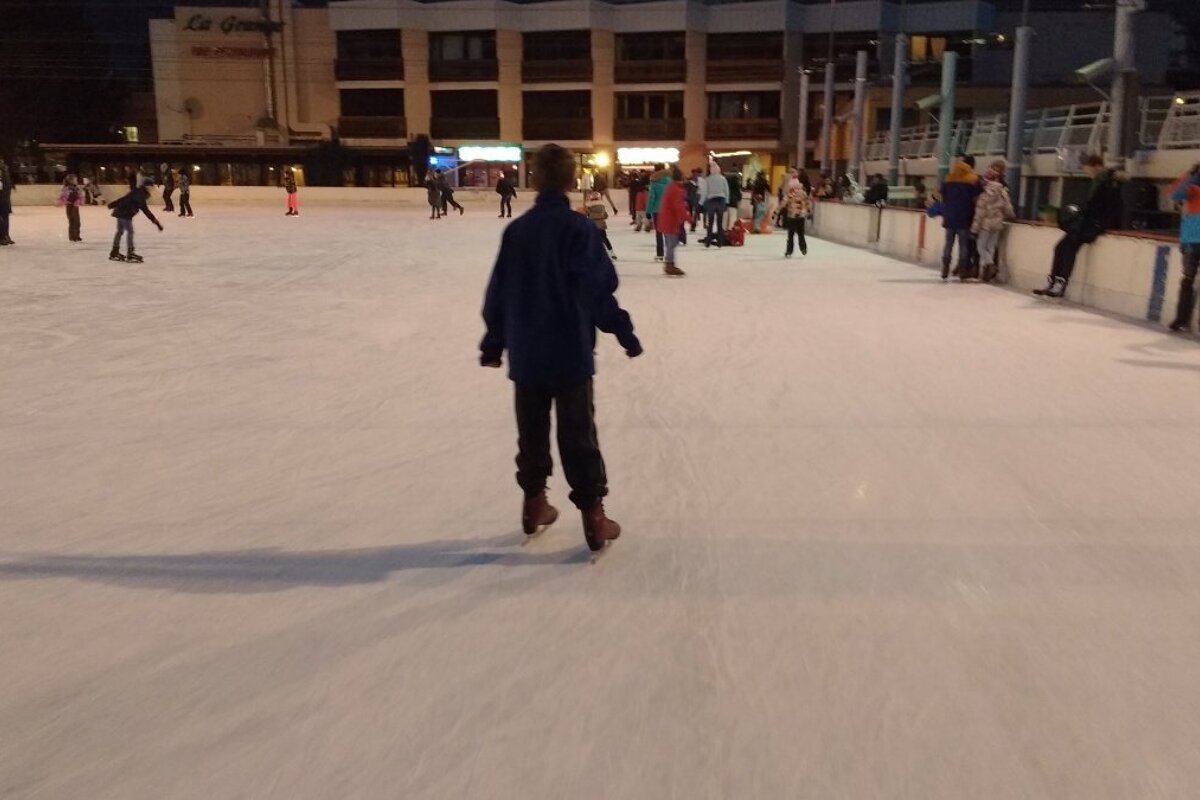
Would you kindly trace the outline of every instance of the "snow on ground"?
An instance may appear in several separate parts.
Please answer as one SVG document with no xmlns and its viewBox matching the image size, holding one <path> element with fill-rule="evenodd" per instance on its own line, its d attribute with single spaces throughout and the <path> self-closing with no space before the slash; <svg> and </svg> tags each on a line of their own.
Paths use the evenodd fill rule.
<svg viewBox="0 0 1200 800">
<path fill-rule="evenodd" d="M 482 207 L 434 224 L 418 210 L 312 207 L 292 221 L 279 208 L 207 207 L 198 191 L 196 220 L 167 219 L 165 234 L 137 222 L 141 266 L 106 261 L 111 221 L 102 209 L 85 209 L 82 246 L 67 243 L 61 210 L 20 208 L 12 223 L 18 246 L 0 252 L 0 798 L 852 798 L 1185 798 L 1200 785 L 1200 609 L 1197 486 L 1200 350 L 1196 342 L 991 287 L 939 284 L 930 271 L 815 239 L 807 260 L 782 261 L 783 236 L 753 237 L 742 250 L 681 250 L 686 280 L 661 279 L 649 238 L 614 223 L 624 303 L 634 315 L 647 355 L 630 362 L 610 337 L 600 344 L 597 413 L 613 487 L 608 509 L 626 535 L 593 565 L 558 475 L 551 490 L 564 518 L 530 545 L 519 531 L 510 389 L 502 375 L 476 366 L 480 298 L 503 223 Z"/>
</svg>

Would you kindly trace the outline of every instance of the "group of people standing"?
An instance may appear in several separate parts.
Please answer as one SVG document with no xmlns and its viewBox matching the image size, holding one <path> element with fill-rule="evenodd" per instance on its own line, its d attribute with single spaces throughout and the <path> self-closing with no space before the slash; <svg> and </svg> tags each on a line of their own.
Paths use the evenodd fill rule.
<svg viewBox="0 0 1200 800">
<path fill-rule="evenodd" d="M 954 162 L 929 211 L 930 215 L 942 215 L 946 236 L 942 257 L 942 281 L 948 280 L 956 243 L 958 248 L 958 261 L 953 273 L 961 282 L 977 276 L 986 283 L 997 278 L 996 250 L 1005 222 L 1015 216 L 1008 188 L 1004 180 L 1005 162 L 1001 160 L 992 161 L 982 179 L 974 172 L 974 157 L 961 154 Z"/>
<path fill-rule="evenodd" d="M 431 212 L 430 219 L 440 219 L 448 215 L 450 206 L 457 209 L 460 215 L 465 213 L 464 207 L 454 199 L 455 190 L 451 185 L 443 171 L 438 170 L 426 180 L 427 199 Z"/>
</svg>

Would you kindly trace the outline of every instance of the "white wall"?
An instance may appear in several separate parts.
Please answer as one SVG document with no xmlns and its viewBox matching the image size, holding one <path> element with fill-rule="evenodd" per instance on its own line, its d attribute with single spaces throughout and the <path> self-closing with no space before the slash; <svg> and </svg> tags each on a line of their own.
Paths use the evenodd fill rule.
<svg viewBox="0 0 1200 800">
<path fill-rule="evenodd" d="M 1177 243 L 1122 234 L 1104 236 L 1080 252 L 1066 299 L 1081 305 L 1141 321 L 1165 322 L 1172 318 L 1182 274 L 1182 260 Z M 870 206 L 820 202 L 816 207 L 813 234 L 821 238 L 864 248 L 939 269 L 945 236 L 940 219 L 931 219 L 919 212 L 906 209 L 876 209 Z M 1019 223 L 1009 225 L 1000 245 L 1001 277 L 1009 287 L 1025 292 L 1045 285 L 1052 261 L 1053 249 L 1063 234 L 1055 227 Z M 1165 255 L 1166 275 L 1158 275 L 1160 260 Z M 1153 319 L 1152 305 L 1161 309 L 1160 319 Z"/>
</svg>

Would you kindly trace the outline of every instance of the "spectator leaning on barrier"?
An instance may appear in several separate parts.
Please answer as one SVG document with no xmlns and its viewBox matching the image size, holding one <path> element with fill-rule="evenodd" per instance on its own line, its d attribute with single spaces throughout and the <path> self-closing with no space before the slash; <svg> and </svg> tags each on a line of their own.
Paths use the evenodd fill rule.
<svg viewBox="0 0 1200 800">
<path fill-rule="evenodd" d="M 1180 230 L 1180 241 L 1183 254 L 1183 275 L 1175 319 L 1169 327 L 1173 331 L 1190 331 L 1195 301 L 1195 281 L 1200 263 L 1200 164 L 1196 164 L 1189 172 L 1179 178 L 1171 188 L 1171 200 L 1182 205 L 1182 218 Z"/>
<path fill-rule="evenodd" d="M 1103 158 L 1093 154 L 1086 157 L 1082 164 L 1084 172 L 1091 178 L 1087 199 L 1076 218 L 1064 226 L 1066 234 L 1055 247 L 1052 270 L 1045 288 L 1033 291 L 1035 295 L 1058 298 L 1064 295 L 1073 271 L 1078 251 L 1086 244 L 1094 242 L 1104 231 L 1118 227 L 1122 205 L 1120 184 L 1114 171 L 1103 168 Z"/>
<path fill-rule="evenodd" d="M 974 220 L 971 229 L 972 236 L 976 237 L 980 258 L 981 278 L 985 283 L 994 280 L 998 272 L 996 264 L 996 251 L 998 242 L 1006 221 L 1015 216 L 1009 192 L 1003 181 L 1003 167 L 993 164 L 985 174 L 983 189 L 977 200 Z"/>
<path fill-rule="evenodd" d="M 968 162 L 960 158 L 955 161 L 940 192 L 942 205 L 943 225 L 946 231 L 946 239 L 942 260 L 942 280 L 948 280 L 955 241 L 958 241 L 958 263 L 954 273 L 962 280 L 966 280 L 970 272 L 971 247 L 970 242 L 971 230 L 974 220 L 976 201 L 982 191 L 981 182 Z"/>
<path fill-rule="evenodd" d="M 882 174 L 876 174 L 871 179 L 864 197 L 864 202 L 870 204 L 882 207 L 887 204 L 889 193 L 889 186 L 886 180 Z"/>
</svg>

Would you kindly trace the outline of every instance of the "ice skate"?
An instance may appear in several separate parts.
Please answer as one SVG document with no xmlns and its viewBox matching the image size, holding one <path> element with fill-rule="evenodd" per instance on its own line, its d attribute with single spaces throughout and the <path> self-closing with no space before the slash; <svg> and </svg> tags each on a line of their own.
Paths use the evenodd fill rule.
<svg viewBox="0 0 1200 800">
<path fill-rule="evenodd" d="M 607 518 L 603 503 L 598 501 L 590 510 L 582 511 L 585 538 L 590 550 L 594 552 L 602 550 L 608 542 L 619 538 L 621 531 L 620 525 L 614 521 Z"/>
<path fill-rule="evenodd" d="M 1170 331 L 1178 333 L 1190 333 L 1190 327 L 1188 323 L 1176 321 L 1171 323 L 1168 327 Z"/>
<path fill-rule="evenodd" d="M 664 265 L 664 274 L 670 277 L 683 277 L 686 273 L 671 262 L 666 262 Z"/>
<path fill-rule="evenodd" d="M 1052 298 L 1060 298 L 1064 296 L 1067 283 L 1065 279 L 1053 276 L 1048 276 L 1048 281 L 1047 286 L 1041 289 L 1033 290 L 1034 295 Z"/>
<path fill-rule="evenodd" d="M 522 529 L 527 536 L 533 536 L 554 523 L 558 517 L 558 510 L 549 504 L 544 491 L 536 495 L 525 498 L 522 513 Z"/>
<path fill-rule="evenodd" d="M 109 260 L 114 261 L 120 261 L 122 262 L 126 260 L 124 256 L 121 255 L 118 249 L 113 248 L 109 255 Z"/>
<path fill-rule="evenodd" d="M 128 262 L 139 263 L 144 262 L 144 258 L 137 254 L 131 250 L 125 255 L 124 260 Z"/>
</svg>

